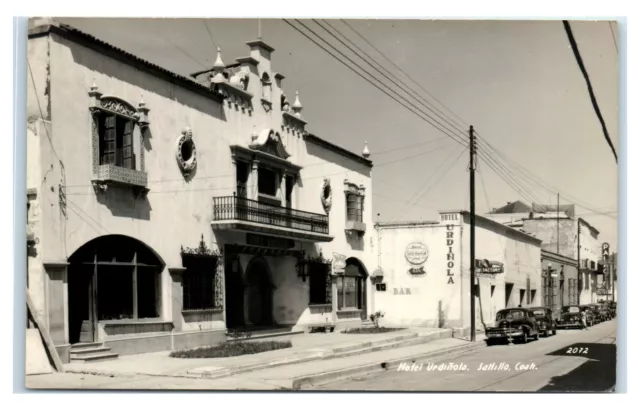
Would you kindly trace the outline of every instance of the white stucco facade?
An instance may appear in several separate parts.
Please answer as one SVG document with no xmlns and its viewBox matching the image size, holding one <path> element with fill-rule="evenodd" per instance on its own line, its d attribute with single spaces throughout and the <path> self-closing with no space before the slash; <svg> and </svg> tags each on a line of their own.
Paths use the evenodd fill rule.
<svg viewBox="0 0 640 410">
<path fill-rule="evenodd" d="M 469 330 L 470 324 L 470 260 L 469 213 L 464 211 L 441 212 L 439 221 L 432 222 L 382 223 L 378 225 L 381 267 L 384 275 L 382 282 L 387 286 L 385 291 L 378 290 L 374 292 L 374 306 L 385 313 L 384 323 L 396 326 L 419 326 L 440 327 Z M 476 329 L 482 329 L 482 323 L 491 324 L 497 311 L 506 307 L 540 305 L 541 291 L 540 241 L 519 231 L 477 215 L 475 229 L 476 259 L 485 260 L 503 265 L 502 273 L 491 275 L 476 275 L 480 293 L 476 297 Z M 422 249 L 426 249 L 426 260 L 420 264 L 423 257 L 410 262 L 406 254 L 408 249 Z"/>
<path fill-rule="evenodd" d="M 201 85 L 203 81 L 181 77 L 127 54 L 73 29 L 45 24 L 31 29 L 27 51 L 34 79 L 28 82 L 27 133 L 29 225 L 38 241 L 30 250 L 28 271 L 29 289 L 39 314 L 48 322 L 55 343 L 63 354 L 69 347 L 69 301 L 68 269 L 70 258 L 86 245 L 113 234 L 133 239 L 153 251 L 162 267 L 158 281 L 157 318 L 138 323 L 101 323 L 95 336 L 123 354 L 209 344 L 224 339 L 229 302 L 226 287 L 225 258 L 229 255 L 228 246 L 233 246 L 236 273 L 242 283 L 253 258 L 265 260 L 268 280 L 273 287 L 271 314 L 274 324 L 303 329 L 314 323 L 342 324 L 361 320 L 370 310 L 366 301 L 372 283 L 366 279 L 356 307 L 337 309 L 337 275 L 333 276 L 332 300 L 326 306 L 310 307 L 310 281 L 298 277 L 296 266 L 300 253 L 332 260 L 334 254 L 356 262 L 365 275 L 375 267 L 372 209 L 371 162 L 308 133 L 300 102 L 304 97 L 284 98 L 283 76 L 273 71 L 272 48 L 259 41 L 248 43 L 249 55 L 206 75 L 226 74 L 226 78 L 217 85 Z M 109 178 L 124 178 L 115 174 L 107 178 L 97 174 L 97 128 L 94 115 L 109 100 L 135 112 L 132 149 L 136 163 L 132 178 L 144 182 L 112 184 Z M 284 167 L 273 200 L 285 207 L 285 173 L 295 178 L 288 208 L 276 212 L 265 206 L 272 218 L 264 222 L 238 223 L 239 210 L 228 220 L 215 216 L 214 208 L 238 193 L 237 168 L 245 159 L 249 172 L 246 199 L 258 202 L 258 168 L 264 164 Z M 183 311 L 183 260 L 181 248 L 198 248 L 201 239 L 209 251 L 222 254 L 215 283 L 218 308 L 199 311 Z M 347 224 L 346 182 L 363 196 L 361 221 L 355 228 Z M 247 233 L 293 241 L 290 247 L 261 254 L 255 243 L 249 243 Z M 196 164 L 188 173 L 180 166 L 179 145 L 188 134 L 195 147 Z M 292 228 L 291 216 L 300 211 L 313 228 Z M 331 186 L 331 208 L 326 210 L 322 200 L 326 185 Z M 247 305 L 240 314 L 249 323 Z M 325 228 L 325 217 L 329 232 L 317 231 L 312 226 Z"/>
</svg>

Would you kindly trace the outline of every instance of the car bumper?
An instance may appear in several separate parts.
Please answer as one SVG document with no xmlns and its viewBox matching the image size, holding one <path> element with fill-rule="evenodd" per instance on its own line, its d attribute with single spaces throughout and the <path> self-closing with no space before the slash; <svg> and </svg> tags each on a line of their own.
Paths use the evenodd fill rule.
<svg viewBox="0 0 640 410">
<path fill-rule="evenodd" d="M 506 330 L 504 331 L 491 331 L 487 332 L 486 337 L 493 340 L 498 339 L 506 339 L 510 337 L 514 338 L 515 337 L 522 337 L 525 333 L 521 330 Z"/>
<path fill-rule="evenodd" d="M 580 327 L 583 325 L 579 322 L 569 322 L 567 323 L 557 323 L 556 326 L 558 328 L 567 328 L 576 327 Z"/>
</svg>

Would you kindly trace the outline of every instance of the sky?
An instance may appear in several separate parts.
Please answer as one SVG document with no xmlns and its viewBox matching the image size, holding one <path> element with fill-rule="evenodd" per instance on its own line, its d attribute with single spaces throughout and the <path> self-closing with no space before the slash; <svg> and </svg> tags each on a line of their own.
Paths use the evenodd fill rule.
<svg viewBox="0 0 640 410">
<path fill-rule="evenodd" d="M 476 213 L 481 214 L 515 200 L 556 205 L 558 191 L 561 205 L 578 201 L 577 213 L 600 231 L 600 239 L 617 249 L 618 168 L 590 100 L 586 86 L 561 21 L 347 20 L 317 21 L 338 36 L 344 35 L 385 68 L 386 79 L 312 20 L 300 20 L 307 27 L 336 47 L 362 68 L 357 68 L 336 51 L 332 52 L 362 75 L 364 69 L 377 77 L 372 82 L 403 101 L 384 86 L 388 86 L 410 101 L 403 104 L 426 112 L 450 133 L 465 139 L 471 124 L 481 139 L 480 148 L 490 159 L 478 158 L 476 178 Z M 272 56 L 272 69 L 284 75 L 283 88 L 290 97 L 298 90 L 309 132 L 359 154 L 367 141 L 373 163 L 374 215 L 378 221 L 436 219 L 438 210 L 469 209 L 469 152 L 444 133 L 376 88 L 280 19 L 209 19 L 57 18 L 66 23 L 172 71 L 185 75 L 213 66 L 219 46 L 226 65 L 249 53 L 245 43 L 258 37 L 276 49 Z M 570 23 L 613 145 L 618 152 L 618 42 L 616 21 L 575 21 Z M 524 189 L 515 190 L 491 168 L 501 169 L 491 160 L 509 164 L 505 173 L 517 179 Z M 291 22 L 328 49 L 327 45 L 296 22 Z M 502 156 L 487 152 L 483 140 L 499 150 Z M 412 98 L 417 94 L 424 99 L 419 102 Z M 398 87 L 408 87 L 408 94 Z"/>
</svg>

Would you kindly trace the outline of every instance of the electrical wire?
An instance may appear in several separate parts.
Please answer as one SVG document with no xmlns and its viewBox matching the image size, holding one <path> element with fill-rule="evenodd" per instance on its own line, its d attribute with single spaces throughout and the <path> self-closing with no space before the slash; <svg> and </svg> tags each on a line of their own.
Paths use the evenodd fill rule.
<svg viewBox="0 0 640 410">
<path fill-rule="evenodd" d="M 616 163 L 618 162 L 617 153 L 609 136 L 604 119 L 603 118 L 588 74 L 580 53 L 579 49 L 572 32 L 570 24 L 567 20 L 563 20 L 564 27 L 576 60 L 586 82 L 591 101 L 595 112 L 601 125 L 604 136 L 614 156 Z"/>
<path fill-rule="evenodd" d="M 403 74 L 412 82 L 419 88 L 431 97 L 435 101 L 451 114 L 459 120 L 458 124 L 464 129 L 467 127 L 466 122 L 441 102 L 432 94 L 395 63 L 390 59 L 381 51 L 374 45 L 370 42 L 360 33 L 345 20 L 341 19 L 342 22 L 371 47 L 387 61 L 395 67 L 399 71 Z M 441 114 L 446 115 L 440 111 L 439 111 Z M 434 107 L 434 109 L 438 109 Z"/>
<path fill-rule="evenodd" d="M 380 86 L 354 69 L 330 51 L 297 27 L 285 19 L 282 20 L 297 31 L 350 70 L 401 105 L 410 111 L 421 119 L 425 121 L 444 134 L 451 138 L 459 144 L 464 145 L 466 141 L 454 133 L 453 135 L 439 127 L 440 124 L 427 114 L 396 92 L 392 90 L 402 100 L 403 100 L 416 109 L 415 110 L 411 108 L 406 104 L 380 87 Z M 361 70 L 371 76 L 374 80 L 379 81 L 376 77 L 369 73 L 352 60 L 346 56 L 321 37 L 311 30 L 298 20 L 295 20 L 301 25 L 311 32 L 355 65 Z M 387 85 L 380 82 L 381 84 L 390 89 Z"/>
</svg>

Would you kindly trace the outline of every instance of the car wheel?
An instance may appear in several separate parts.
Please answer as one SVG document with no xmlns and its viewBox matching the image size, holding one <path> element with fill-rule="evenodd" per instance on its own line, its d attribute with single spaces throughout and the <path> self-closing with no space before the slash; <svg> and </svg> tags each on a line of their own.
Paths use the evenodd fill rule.
<svg viewBox="0 0 640 410">
<path fill-rule="evenodd" d="M 523 336 L 521 337 L 521 341 L 524 345 L 525 344 L 528 342 L 528 335 L 526 331 L 524 333 L 523 331 Z"/>
<path fill-rule="evenodd" d="M 552 332 L 552 335 L 556 336 L 555 335 L 557 334 L 557 330 L 555 327 Z"/>
<path fill-rule="evenodd" d="M 494 343 L 494 341 L 490 339 L 486 339 L 485 341 L 487 346 L 492 346 Z"/>
<path fill-rule="evenodd" d="M 533 338 L 534 342 L 535 341 L 539 340 L 540 334 L 538 330 Z"/>
</svg>

